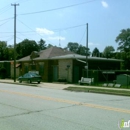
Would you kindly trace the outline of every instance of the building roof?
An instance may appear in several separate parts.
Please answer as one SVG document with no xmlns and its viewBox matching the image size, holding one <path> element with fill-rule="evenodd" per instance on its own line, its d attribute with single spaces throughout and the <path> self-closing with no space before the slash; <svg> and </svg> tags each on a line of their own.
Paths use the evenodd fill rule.
<svg viewBox="0 0 130 130">
<path fill-rule="evenodd" d="M 70 51 L 65 50 L 59 47 L 51 47 L 45 50 L 43 50 L 37 53 L 38 55 L 38 57 L 32 59 L 35 60 L 45 60 L 49 59 L 51 60 L 58 59 L 56 60 L 63 59 L 76 59 L 81 61 L 81 59 L 83 63 L 84 62 L 86 61 L 86 56 L 76 54 Z M 101 61 L 112 61 L 117 62 L 121 62 L 124 60 L 116 59 L 107 58 L 97 57 L 88 57 L 89 62 L 90 60 Z M 31 56 L 30 54 L 29 56 L 27 56 L 16 61 L 30 61 L 31 59 L 30 55 Z"/>
<path fill-rule="evenodd" d="M 45 50 L 43 50 L 39 52 L 38 53 L 39 57 L 34 58 L 33 60 L 40 60 L 49 59 L 53 57 L 66 55 L 67 54 L 76 54 L 70 51 L 66 50 L 65 50 L 59 47 L 53 47 L 55 46 L 51 47 Z M 19 61 L 30 61 L 31 60 L 30 56 L 32 56 L 31 55 L 27 56 L 18 60 Z"/>
<path fill-rule="evenodd" d="M 75 54 L 66 54 L 68 55 L 58 56 L 53 57 L 50 59 L 76 59 L 79 60 L 77 59 L 86 60 L 86 56 Z M 97 57 L 87 57 L 90 62 L 90 60 L 101 61 L 112 61 L 117 62 L 115 61 L 120 62 L 121 62 L 124 60 L 118 59 L 107 58 Z"/>
</svg>

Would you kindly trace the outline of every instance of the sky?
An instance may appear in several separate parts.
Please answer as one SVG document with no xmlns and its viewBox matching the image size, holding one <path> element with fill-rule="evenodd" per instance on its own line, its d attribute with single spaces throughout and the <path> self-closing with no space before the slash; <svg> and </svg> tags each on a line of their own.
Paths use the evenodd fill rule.
<svg viewBox="0 0 130 130">
<path fill-rule="evenodd" d="M 99 49 L 102 53 L 106 46 L 113 46 L 116 52 L 117 51 L 118 43 L 115 42 L 116 37 L 117 37 L 122 29 L 126 29 L 130 27 L 130 10 L 129 6 L 130 4 L 130 0 L 0 0 L 0 41 L 7 41 L 8 45 L 14 45 L 14 6 L 11 6 L 11 4 L 20 4 L 16 8 L 17 19 L 16 20 L 16 44 L 24 40 L 24 39 L 35 40 L 37 43 L 41 38 L 45 40 L 47 45 L 50 44 L 65 48 L 69 42 L 76 42 L 82 46 L 86 46 L 87 27 L 86 25 L 88 22 L 88 47 L 92 53 L 95 47 Z"/>
</svg>

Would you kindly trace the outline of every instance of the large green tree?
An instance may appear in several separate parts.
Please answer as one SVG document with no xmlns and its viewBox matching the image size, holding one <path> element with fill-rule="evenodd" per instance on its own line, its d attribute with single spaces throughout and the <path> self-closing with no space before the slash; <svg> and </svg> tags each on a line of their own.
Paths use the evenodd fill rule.
<svg viewBox="0 0 130 130">
<path fill-rule="evenodd" d="M 86 53 L 88 57 L 91 53 L 88 47 L 88 50 L 85 46 L 79 45 L 78 49 L 76 53 L 81 55 L 85 55 L 86 57 Z"/>
<path fill-rule="evenodd" d="M 10 45 L 8 45 L 8 56 L 9 54 L 8 58 L 10 58 L 7 60 L 13 60 L 14 58 L 14 46 Z"/>
<path fill-rule="evenodd" d="M 118 43 L 118 48 L 116 48 L 122 52 L 126 52 L 130 51 L 130 28 L 127 29 L 122 29 L 119 35 L 117 36 L 115 41 Z"/>
<path fill-rule="evenodd" d="M 44 40 L 42 39 L 41 38 L 40 41 L 38 41 L 39 52 L 41 50 L 43 50 L 47 48 L 47 45 L 46 45 Z"/>
<path fill-rule="evenodd" d="M 130 69 L 130 28 L 126 28 L 128 29 L 122 29 L 119 34 L 116 38 L 115 40 L 118 44 L 118 48 L 117 48 L 120 52 L 117 53 L 116 56 L 117 57 L 124 60 L 124 62 L 122 62 L 122 69 L 126 69 L 124 70 L 129 69 Z"/>
<path fill-rule="evenodd" d="M 74 42 L 70 42 L 66 45 L 68 46 L 64 48 L 67 49 L 68 49 L 68 50 L 81 55 L 87 55 L 85 54 L 90 55 L 91 51 L 90 53 L 89 47 L 88 49 L 84 46 L 77 44 L 79 43 Z"/>
<path fill-rule="evenodd" d="M 48 48 L 53 47 L 53 45 L 52 44 L 48 44 L 47 47 Z"/>
<path fill-rule="evenodd" d="M 109 58 L 113 57 L 114 52 L 115 50 L 113 46 L 106 46 L 103 52 L 104 57 Z"/>
<path fill-rule="evenodd" d="M 70 42 L 67 44 L 67 49 L 68 47 L 69 51 L 75 52 L 73 53 L 77 53 L 77 52 L 79 48 L 79 44 L 75 42 Z"/>
<path fill-rule="evenodd" d="M 33 40 L 30 40 L 26 39 L 16 45 L 17 57 L 17 59 L 30 55 L 32 52 L 33 51 L 38 51 L 39 49 L 39 47 L 37 43 Z"/>
<path fill-rule="evenodd" d="M 8 50 L 7 43 L 6 41 L 0 41 L 0 60 L 9 60 L 9 54 Z"/>
<path fill-rule="evenodd" d="M 92 57 L 93 56 L 99 57 L 100 55 L 99 49 L 96 47 L 95 47 L 92 53 Z"/>
</svg>

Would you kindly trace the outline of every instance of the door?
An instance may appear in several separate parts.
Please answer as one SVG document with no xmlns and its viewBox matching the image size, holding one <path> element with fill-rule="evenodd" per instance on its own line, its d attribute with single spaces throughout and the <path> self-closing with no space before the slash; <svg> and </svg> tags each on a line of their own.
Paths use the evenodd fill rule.
<svg viewBox="0 0 130 130">
<path fill-rule="evenodd" d="M 78 83 L 79 79 L 80 79 L 79 74 L 79 66 L 74 66 L 73 78 L 73 82 L 76 83 Z"/>
<path fill-rule="evenodd" d="M 58 81 L 58 66 L 53 66 L 53 81 Z"/>
</svg>

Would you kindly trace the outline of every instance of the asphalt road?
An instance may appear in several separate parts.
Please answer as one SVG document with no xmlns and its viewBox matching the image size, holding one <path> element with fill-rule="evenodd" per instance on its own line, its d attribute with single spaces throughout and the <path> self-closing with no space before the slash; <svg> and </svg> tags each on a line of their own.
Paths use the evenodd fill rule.
<svg viewBox="0 0 130 130">
<path fill-rule="evenodd" d="M 130 97 L 99 94 L 90 93 L 74 92 L 68 92 L 70 91 L 52 89 L 36 87 L 18 85 L 10 84 L 4 84 L 0 83 L 0 130 L 119 130 L 118 125 L 118 121 L 120 125 L 122 118 L 126 121 L 130 120 Z"/>
</svg>

